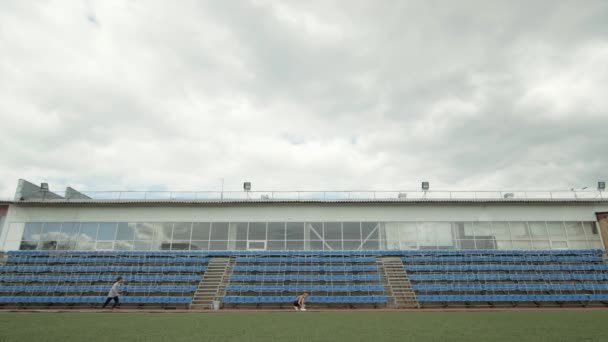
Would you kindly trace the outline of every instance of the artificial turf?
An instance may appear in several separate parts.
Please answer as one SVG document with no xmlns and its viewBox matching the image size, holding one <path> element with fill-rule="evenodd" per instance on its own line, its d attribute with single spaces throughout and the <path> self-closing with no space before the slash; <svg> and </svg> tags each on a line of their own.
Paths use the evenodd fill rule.
<svg viewBox="0 0 608 342">
<path fill-rule="evenodd" d="M 582 311 L 498 312 L 361 312 L 205 313 L 0 313 L 0 342 L 17 341 L 84 341 L 88 342 L 107 341 L 161 341 L 165 342 L 188 341 L 252 341 L 256 342 L 289 341 L 329 341 L 338 342 L 369 341 L 373 342 L 396 341 L 558 341 L 608 341 L 608 311 Z"/>
</svg>

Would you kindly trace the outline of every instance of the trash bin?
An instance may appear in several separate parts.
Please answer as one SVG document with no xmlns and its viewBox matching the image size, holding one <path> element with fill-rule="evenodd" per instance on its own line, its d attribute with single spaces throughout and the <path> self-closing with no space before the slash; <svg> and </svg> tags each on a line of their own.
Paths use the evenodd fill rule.
<svg viewBox="0 0 608 342">
<path fill-rule="evenodd" d="M 220 310 L 220 301 L 213 301 L 213 310 Z"/>
</svg>

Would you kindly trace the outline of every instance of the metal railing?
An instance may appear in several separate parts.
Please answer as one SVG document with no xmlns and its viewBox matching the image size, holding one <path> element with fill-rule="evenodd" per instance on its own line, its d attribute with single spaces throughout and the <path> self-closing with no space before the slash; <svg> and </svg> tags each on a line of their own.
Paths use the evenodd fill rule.
<svg viewBox="0 0 608 342">
<path fill-rule="evenodd" d="M 575 191 L 570 190 L 564 191 L 451 191 L 435 191 L 404 190 L 400 191 L 223 191 L 88 191 L 80 192 L 91 200 L 138 201 L 277 201 L 362 201 L 385 200 L 404 201 L 427 200 L 495 200 L 508 201 L 513 200 L 517 201 L 526 200 L 579 200 L 583 201 L 596 200 L 608 200 L 608 196 L 602 191 L 585 190 Z M 65 198 L 66 192 L 52 192 L 64 198 L 57 198 L 53 196 L 45 196 L 45 193 L 41 192 L 31 196 L 25 195 L 23 200 L 62 201 L 68 200 L 79 201 L 88 201 L 82 197 L 74 198 Z"/>
</svg>

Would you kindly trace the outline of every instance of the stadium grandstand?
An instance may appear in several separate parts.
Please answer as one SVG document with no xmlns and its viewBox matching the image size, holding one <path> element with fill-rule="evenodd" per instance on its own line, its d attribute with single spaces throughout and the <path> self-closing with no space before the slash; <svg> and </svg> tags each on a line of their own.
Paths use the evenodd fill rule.
<svg viewBox="0 0 608 342">
<path fill-rule="evenodd" d="M 252 191 L 249 182 L 240 192 L 81 192 L 69 187 L 63 192 L 51 191 L 46 183 L 38 185 L 20 179 L 14 199 L 0 202 L 0 308 L 100 308 L 113 281 L 120 275 L 124 279 L 122 307 L 207 310 L 238 309 L 290 309 L 296 295 L 308 291 L 308 308 L 383 309 L 525 307 L 599 307 L 608 305 L 608 267 L 605 250 L 608 237 L 608 200 L 601 181 L 597 190 L 570 191 L 431 191 L 427 183 L 418 191 L 332 191 L 322 192 Z"/>
</svg>

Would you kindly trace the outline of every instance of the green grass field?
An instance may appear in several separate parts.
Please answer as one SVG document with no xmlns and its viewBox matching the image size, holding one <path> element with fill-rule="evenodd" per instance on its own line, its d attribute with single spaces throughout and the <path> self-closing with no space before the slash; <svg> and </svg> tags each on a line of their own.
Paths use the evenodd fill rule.
<svg viewBox="0 0 608 342">
<path fill-rule="evenodd" d="M 188 341 L 258 341 L 262 342 L 283 341 L 332 341 L 336 342 L 369 341 L 375 342 L 392 341 L 554 341 L 608 341 L 608 311 L 546 311 L 542 312 L 358 312 L 254 313 L 5 313 L 0 313 L 0 342 L 17 341 L 85 341 L 89 342 L 106 341 L 161 341 L 165 342 Z"/>
</svg>

